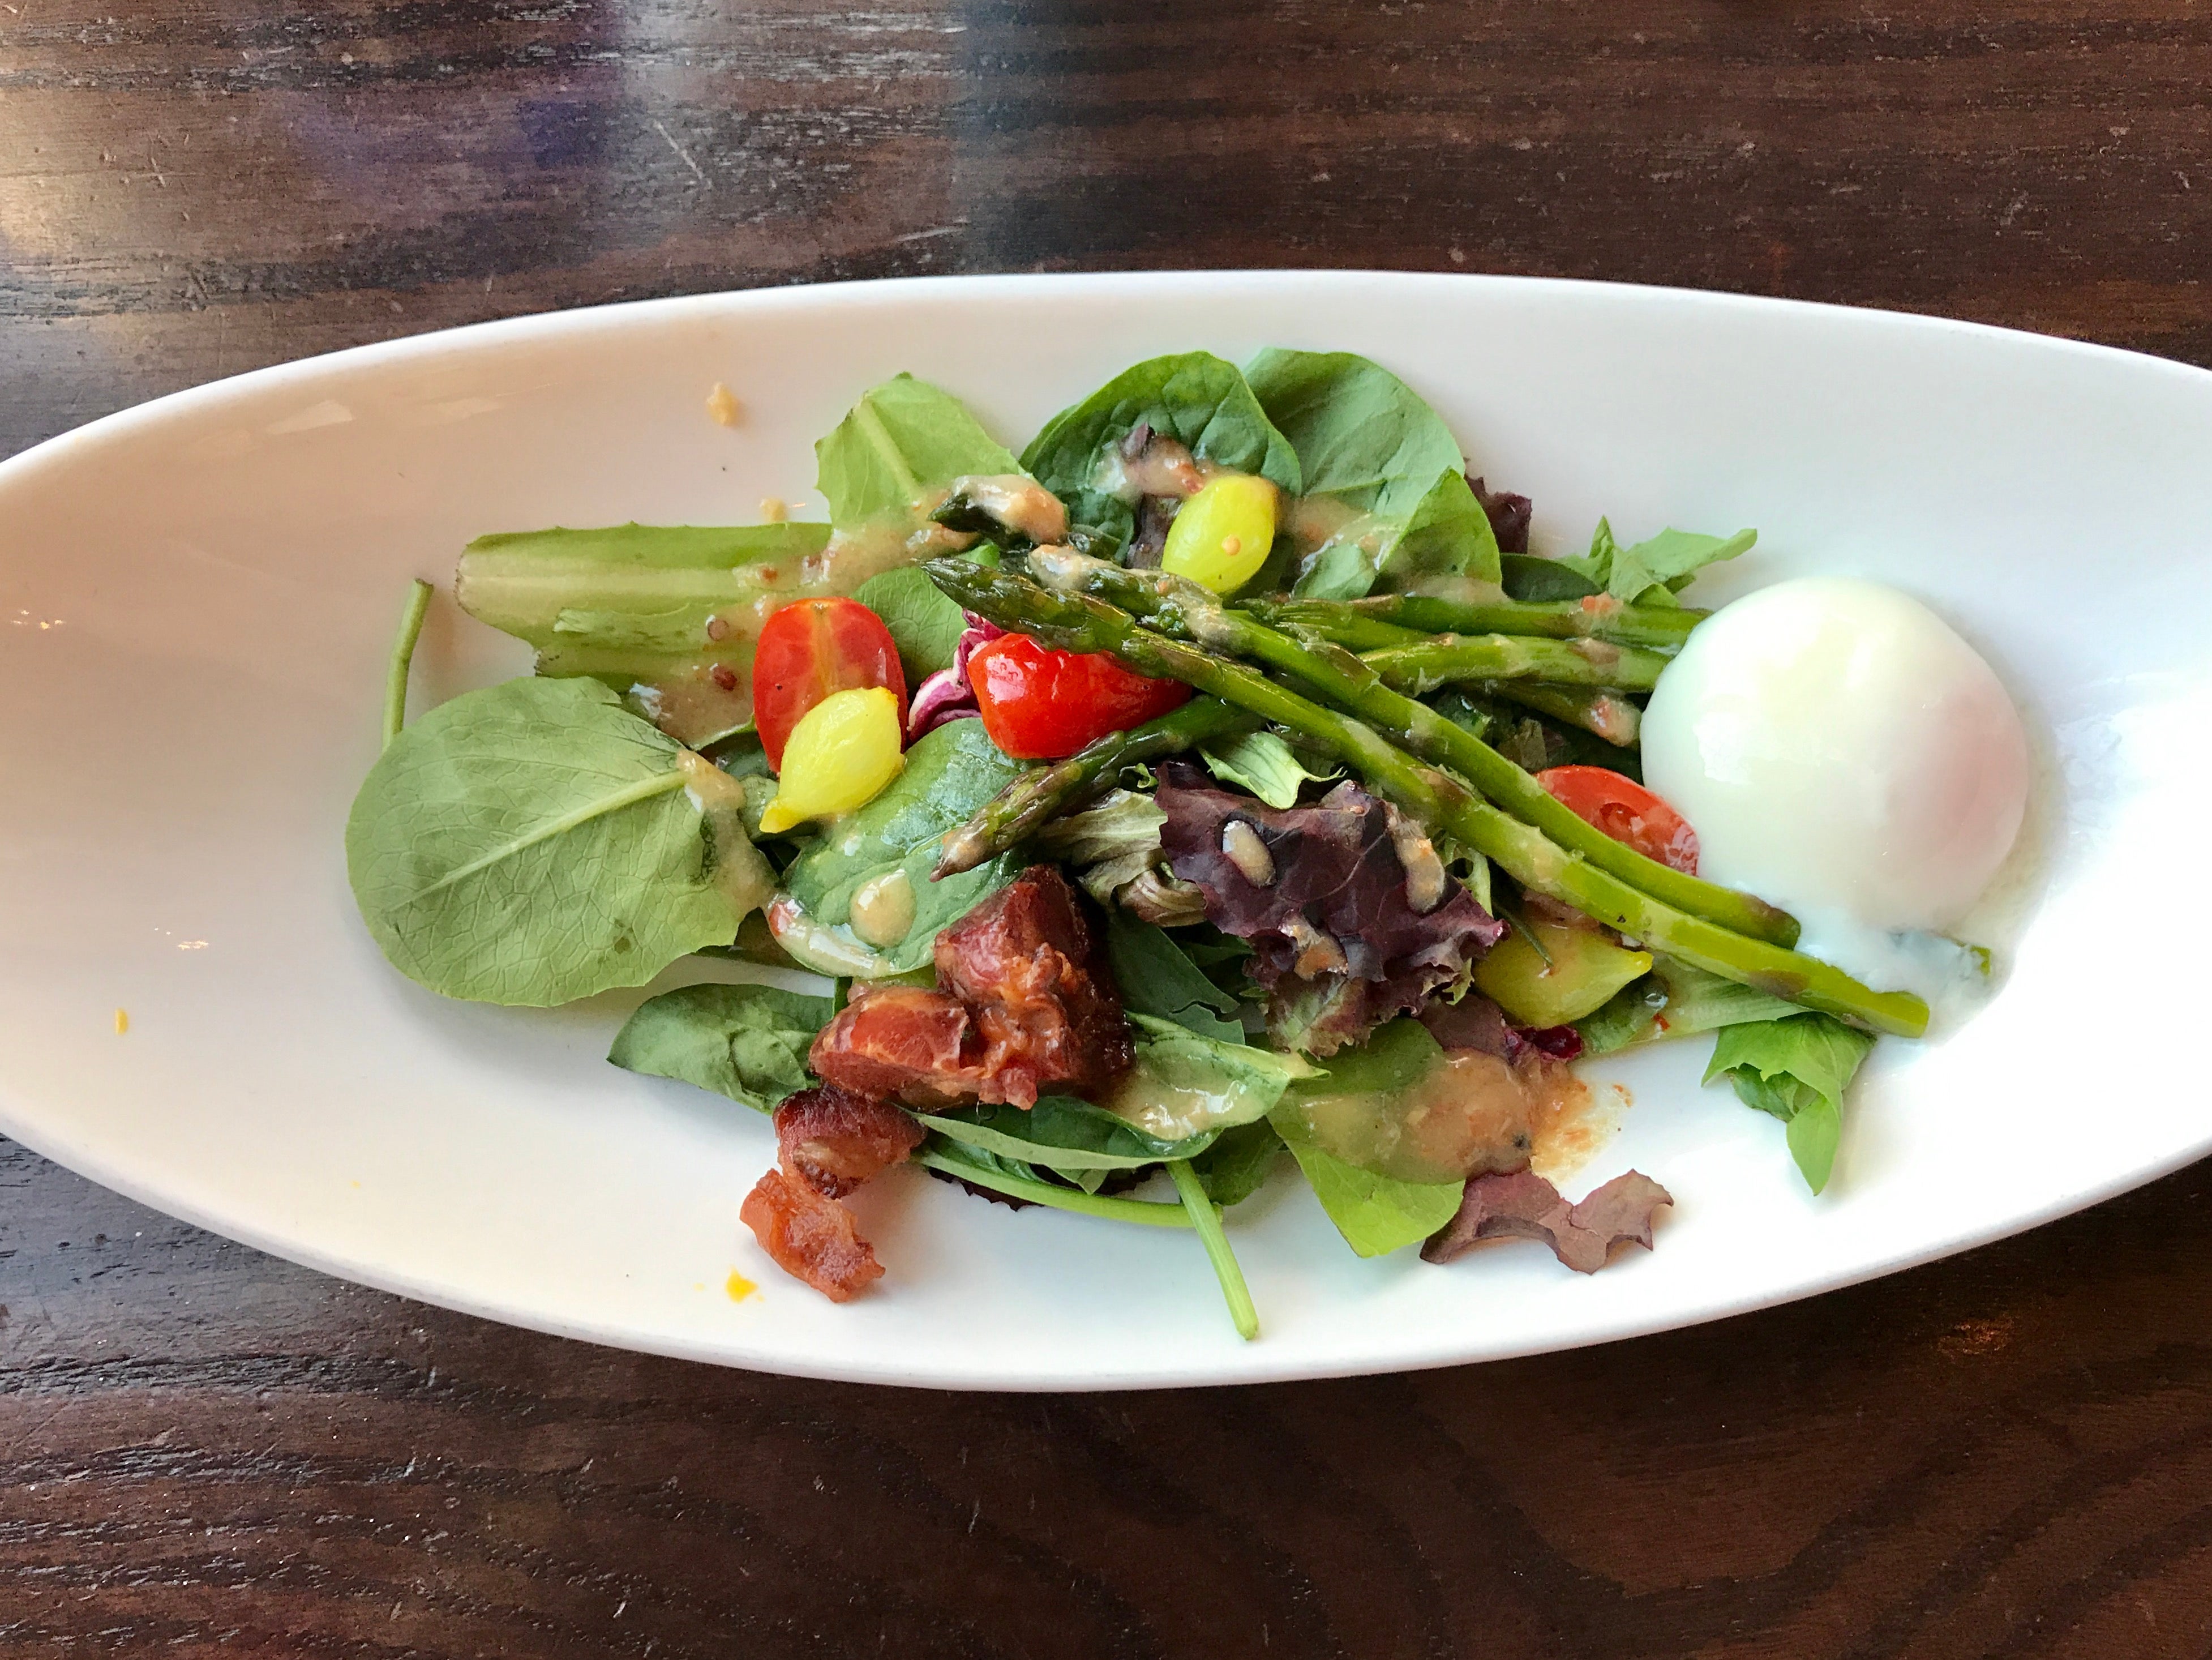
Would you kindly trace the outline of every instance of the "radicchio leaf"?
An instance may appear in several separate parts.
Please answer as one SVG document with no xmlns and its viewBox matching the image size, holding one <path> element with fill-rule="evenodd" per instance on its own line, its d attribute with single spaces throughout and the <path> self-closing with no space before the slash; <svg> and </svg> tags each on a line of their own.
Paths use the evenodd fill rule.
<svg viewBox="0 0 2212 1660">
<path fill-rule="evenodd" d="M 1531 498 L 1513 492 L 1487 490 L 1484 477 L 1470 476 L 1468 481 L 1491 525 L 1501 554 L 1527 555 L 1532 513 Z"/>
<path fill-rule="evenodd" d="M 1323 1056 L 1360 1039 L 1378 1023 L 1419 1008 L 1431 992 L 1456 984 L 1506 930 L 1460 884 L 1449 883 L 1443 900 L 1425 912 L 1415 908 L 1384 804 L 1353 783 L 1342 783 L 1312 807 L 1275 810 L 1248 797 L 1206 787 L 1194 769 L 1178 763 L 1164 768 L 1155 801 L 1167 816 L 1162 842 L 1175 875 L 1203 892 L 1208 921 L 1254 945 L 1253 976 L 1269 994 L 1268 1029 L 1279 1043 Z M 1224 850 L 1224 836 L 1234 824 L 1244 827 L 1231 832 L 1237 857 Z M 1266 857 L 1254 858 L 1248 830 L 1257 837 Z"/>
<path fill-rule="evenodd" d="M 978 716 L 980 710 L 966 672 L 969 660 L 976 647 L 1006 632 L 989 622 L 969 613 L 968 627 L 957 642 L 954 665 L 926 678 L 915 690 L 908 714 L 906 738 L 908 744 L 950 721 Z"/>
<path fill-rule="evenodd" d="M 1549 1245 L 1563 1265 L 1589 1274 L 1605 1265 L 1614 1244 L 1627 1240 L 1650 1249 L 1656 1208 L 1673 1202 L 1666 1189 L 1633 1170 L 1605 1183 L 1580 1202 L 1571 1206 L 1548 1181 L 1526 1168 L 1515 1172 L 1483 1174 L 1468 1180 L 1455 1217 L 1425 1243 L 1421 1254 L 1425 1262 L 1447 1262 L 1481 1239 L 1501 1237 L 1530 1237 Z"/>
<path fill-rule="evenodd" d="M 1498 1004 L 1472 990 L 1455 1003 L 1435 1002 L 1420 1012 L 1419 1018 L 1441 1046 L 1447 1049 L 1474 1049 L 1517 1065 L 1534 1056 L 1569 1062 L 1579 1057 L 1583 1049 L 1583 1036 L 1572 1025 L 1540 1029 L 1512 1026 Z"/>
</svg>

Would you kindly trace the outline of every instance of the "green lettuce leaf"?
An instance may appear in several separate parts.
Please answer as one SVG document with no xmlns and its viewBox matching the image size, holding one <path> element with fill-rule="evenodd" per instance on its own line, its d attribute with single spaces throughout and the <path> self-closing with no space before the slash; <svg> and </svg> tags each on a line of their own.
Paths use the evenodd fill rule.
<svg viewBox="0 0 2212 1660">
<path fill-rule="evenodd" d="M 832 1000 L 757 984 L 700 984 L 662 994 L 639 1006 L 617 1034 L 609 1055 L 610 1062 L 632 1071 L 691 1083 L 763 1112 L 770 1112 L 789 1096 L 813 1085 L 805 1063 L 813 1038 L 832 1017 Z"/>
<path fill-rule="evenodd" d="M 1316 549 L 1299 550 L 1308 562 L 1294 591 L 1309 597 L 1349 599 L 1429 576 L 1463 576 L 1487 581 L 1499 581 L 1499 553 L 1492 528 L 1464 477 L 1466 459 L 1449 429 L 1427 403 L 1388 370 L 1358 355 L 1268 349 L 1248 363 L 1246 376 L 1270 419 L 1286 435 L 1298 454 L 1306 497 L 1328 497 L 1356 515 L 1347 532 Z"/>
<path fill-rule="evenodd" d="M 1107 1106 L 1116 1116 L 1163 1141 L 1251 1122 L 1272 1111 L 1293 1082 L 1318 1075 L 1314 1067 L 1299 1057 L 1243 1043 L 1206 1037 L 1176 1022 L 1133 1012 L 1128 1017 L 1136 1034 L 1134 1065 Z"/>
<path fill-rule="evenodd" d="M 1510 599 L 1528 602 L 1548 602 L 1586 598 L 1604 592 L 1602 582 L 1593 581 L 1579 569 L 1584 562 L 1581 558 L 1557 559 L 1538 556 L 1505 554 L 1501 556 L 1501 582 Z"/>
<path fill-rule="evenodd" d="M 1842 1105 L 1846 1088 L 1875 1044 L 1875 1038 L 1822 1013 L 1803 1012 L 1784 1018 L 1729 1025 L 1722 1030 L 1705 1077 L 1707 1083 L 1726 1076 L 1744 1104 L 1782 1119 L 1787 1125 L 1790 1152 L 1813 1192 L 1820 1193 L 1827 1183 L 1840 1138 Z"/>
<path fill-rule="evenodd" d="M 1115 906 L 1107 909 L 1106 946 L 1109 966 L 1129 1012 L 1177 1023 L 1199 1036 L 1227 1043 L 1242 1044 L 1245 1033 L 1237 1018 L 1238 1000 L 1208 978 L 1165 930 Z"/>
<path fill-rule="evenodd" d="M 1575 1023 L 1583 1037 L 1586 1055 L 1608 1054 L 1639 1042 L 1684 1037 L 1732 1025 L 1784 1019 L 1805 1012 L 1802 1006 L 1668 958 L 1656 958 L 1651 974 L 1625 988 L 1595 1013 Z"/>
<path fill-rule="evenodd" d="M 732 573 L 753 563 L 793 564 L 823 550 L 830 532 L 827 524 L 787 523 L 729 528 L 626 525 L 598 529 L 554 529 L 482 536 L 467 544 L 456 570 L 455 598 L 472 617 L 529 643 L 539 654 L 539 673 L 603 676 L 616 681 L 653 680 L 668 672 L 673 664 L 729 663 L 750 672 L 751 639 L 740 629 L 715 643 L 706 635 L 708 621 L 741 596 Z"/>
<path fill-rule="evenodd" d="M 1320 781 L 1337 775 L 1336 770 L 1320 774 L 1308 770 L 1285 741 L 1272 731 L 1259 730 L 1200 748 L 1200 755 L 1211 772 L 1223 781 L 1248 792 L 1274 809 L 1287 809 L 1296 806 L 1301 786 L 1307 781 Z"/>
<path fill-rule="evenodd" d="M 1072 520 L 1100 533 L 1102 554 L 1126 542 L 1132 530 L 1133 503 L 1115 499 L 1102 489 L 1102 469 L 1111 449 L 1139 423 L 1185 445 L 1195 457 L 1230 470 L 1266 477 L 1294 496 L 1303 483 L 1298 459 L 1290 441 L 1270 421 L 1237 367 L 1206 352 L 1159 356 L 1134 365 L 1085 398 L 1052 418 L 1023 453 L 1022 466 L 1068 504 Z"/>
<path fill-rule="evenodd" d="M 935 935 L 1012 878 L 1019 867 L 1011 853 L 940 881 L 932 879 L 941 838 L 1004 788 L 1024 769 L 993 745 L 980 721 L 963 720 L 943 725 L 917 740 L 906 752 L 904 769 L 882 794 L 804 850 L 785 872 L 785 892 L 839 955 L 810 959 L 804 938 L 779 936 L 787 951 L 818 971 L 880 977 L 921 970 L 933 960 Z M 903 867 L 915 901 L 915 919 L 904 938 L 891 946 L 872 949 L 850 933 L 852 897 L 862 883 Z"/>
<path fill-rule="evenodd" d="M 458 696 L 404 729 L 372 767 L 350 810 L 344 836 L 349 881 L 365 922 L 394 967 L 448 997 L 542 1007 L 647 981 L 682 955 L 732 940 L 741 915 L 716 884 L 715 853 L 705 816 L 686 791 L 681 748 L 594 680 L 523 678 Z"/>
<path fill-rule="evenodd" d="M 1244 1201 L 1264 1183 L 1285 1147 L 1280 1136 L 1271 1123 L 1264 1119 L 1223 1131 L 1211 1147 L 1191 1160 L 1192 1167 L 1210 1201 L 1225 1208 Z"/>
<path fill-rule="evenodd" d="M 834 431 L 817 443 L 817 489 L 830 504 L 831 520 L 842 526 L 878 519 L 912 515 L 930 494 L 964 475 L 1004 475 L 1022 470 L 1013 456 L 988 435 L 957 398 L 928 383 L 903 373 L 864 393 Z"/>
<path fill-rule="evenodd" d="M 984 1152 L 1030 1171 L 1048 1171 L 1086 1190 L 1095 1191 L 1108 1172 L 1142 1168 L 1170 1158 L 1189 1158 L 1210 1149 L 1218 1132 L 1209 1130 L 1179 1140 L 1149 1137 L 1107 1110 L 1073 1098 L 1044 1096 L 1029 1110 L 1009 1105 L 975 1106 L 916 1116 L 925 1125 L 965 1147 Z"/>
<path fill-rule="evenodd" d="M 1726 538 L 1668 529 L 1645 541 L 1624 549 L 1619 544 L 1607 520 L 1600 519 L 1588 556 L 1548 562 L 1587 579 L 1594 592 L 1601 590 L 1624 602 L 1660 605 L 1677 605 L 1674 596 L 1705 566 L 1739 556 L 1756 544 L 1757 532 L 1747 528 Z"/>
<path fill-rule="evenodd" d="M 1328 1215 L 1355 1253 L 1364 1258 L 1383 1255 L 1424 1240 L 1449 1222 L 1460 1206 L 1465 1183 L 1421 1183 L 1401 1181 L 1351 1164 L 1323 1148 L 1312 1138 L 1297 1110 L 1288 1106 L 1278 1109 L 1269 1120 L 1286 1143 Z"/>
<path fill-rule="evenodd" d="M 919 567 L 908 566 L 879 574 L 861 585 L 852 597 L 874 611 L 883 620 L 898 651 L 910 696 L 927 676 L 953 666 L 957 644 L 968 624 L 962 608 L 942 593 Z"/>
</svg>

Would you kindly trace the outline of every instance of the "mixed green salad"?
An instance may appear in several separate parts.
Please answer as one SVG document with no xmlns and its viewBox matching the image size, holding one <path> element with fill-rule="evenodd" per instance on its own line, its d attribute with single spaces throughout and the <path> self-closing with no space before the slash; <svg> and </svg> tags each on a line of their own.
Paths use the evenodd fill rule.
<svg viewBox="0 0 2212 1660">
<path fill-rule="evenodd" d="M 1258 1325 L 1223 1219 L 1293 1164 L 1355 1253 L 1449 1258 L 1488 1237 L 1530 1237 L 1588 1272 L 1624 1239 L 1647 1245 L 1664 1189 L 1631 1171 L 1571 1204 L 1530 1166 L 1577 1104 L 1572 1062 L 1645 1043 L 1717 1032 L 1708 1076 L 1781 1122 L 1798 1170 L 1817 1192 L 1834 1163 L 1846 1089 L 1879 1033 L 1920 1035 L 1928 1009 L 1798 952 L 1790 915 L 1698 875 L 1694 831 L 1641 784 L 1638 727 L 1646 697 L 1705 615 L 1679 597 L 1701 569 L 1750 550 L 1753 532 L 1620 538 L 1601 520 L 1583 556 L 1532 556 L 1528 500 L 1486 486 L 1435 410 L 1387 368 L 1351 354 L 1267 350 L 1243 368 L 1200 351 L 1140 362 L 1051 419 L 1017 457 L 947 392 L 903 374 L 867 391 L 817 449 L 827 522 L 538 531 L 482 537 L 462 554 L 453 593 L 465 611 L 535 648 L 537 672 L 404 718 L 409 665 L 430 587 L 416 584 L 392 667 L 384 747 L 351 809 L 345 847 L 361 914 L 396 968 L 445 996 L 542 1007 L 647 982 L 694 954 L 812 970 L 819 990 L 694 983 L 643 1002 L 613 1042 L 616 1065 L 692 1084 L 775 1118 L 779 1157 L 741 1213 L 779 1264 L 841 1301 L 884 1271 L 840 1200 L 861 1181 L 908 1161 L 991 1199 L 1195 1232 L 1248 1338 Z"/>
</svg>

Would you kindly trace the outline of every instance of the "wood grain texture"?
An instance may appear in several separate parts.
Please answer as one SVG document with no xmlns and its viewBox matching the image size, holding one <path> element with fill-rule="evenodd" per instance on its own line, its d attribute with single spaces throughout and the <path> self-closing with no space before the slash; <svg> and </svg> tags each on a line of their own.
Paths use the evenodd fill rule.
<svg viewBox="0 0 2212 1660">
<path fill-rule="evenodd" d="M 0 1655 L 1425 1657 L 2174 1657 L 2212 1654 L 2212 1236 L 2202 1168 L 2009 1243 L 1799 1306 L 1603 1350 L 1418 1377 L 1193 1394 L 1029 1399 L 878 1391 L 725 1373 L 526 1335 L 322 1279 L 155 1216 L 0 1143 Z M 150 0 L 0 3 L 0 453 L 162 391 L 337 346 L 544 307 L 732 286 L 945 271 L 1281 264 L 1504 271 L 1670 283 L 1937 311 L 2212 362 L 2212 9 L 2198 0 L 1936 0 L 1913 9 L 1844 0 L 1228 0 L 1173 9 L 1121 0 L 776 0 L 741 9 L 697 0 Z"/>
</svg>

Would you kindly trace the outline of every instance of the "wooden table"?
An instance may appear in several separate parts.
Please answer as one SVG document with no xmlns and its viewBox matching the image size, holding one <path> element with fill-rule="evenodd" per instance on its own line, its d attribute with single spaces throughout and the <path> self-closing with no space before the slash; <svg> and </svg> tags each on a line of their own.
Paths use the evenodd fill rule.
<svg viewBox="0 0 2212 1660">
<path fill-rule="evenodd" d="M 2023 1239 L 1797 1307 L 1596 1351 L 1417 1377 L 1181 1395 L 992 1399 L 792 1383 L 615 1353 L 504 1329 L 336 1283 L 170 1222 L 0 1144 L 0 1654 L 1081 1657 L 2185 1656 L 2212 1650 L 2212 1236 L 2201 1168 Z M 885 0 L 866 8 L 676 0 L 7 0 L 0 32 L 0 453 L 157 392 L 343 345 L 539 308 L 731 286 L 934 271 L 1260 264 L 1384 265 L 1661 282 L 1935 310 L 2212 362 L 2212 9 L 2197 1 L 1476 0 L 1139 5 L 1129 0 Z M 2115 1043 L 2165 1042 L 2097 1007 Z"/>
</svg>

